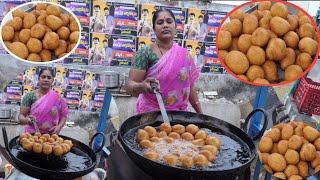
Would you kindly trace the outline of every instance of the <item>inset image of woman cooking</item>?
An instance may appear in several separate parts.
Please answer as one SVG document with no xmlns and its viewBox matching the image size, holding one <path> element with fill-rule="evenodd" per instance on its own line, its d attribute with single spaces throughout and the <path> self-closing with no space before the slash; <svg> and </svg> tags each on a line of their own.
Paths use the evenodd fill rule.
<svg viewBox="0 0 320 180">
<path fill-rule="evenodd" d="M 51 88 L 54 78 L 54 74 L 52 70 L 48 68 L 42 68 L 39 73 L 39 77 L 38 81 L 39 89 L 28 93 L 23 97 L 20 109 L 19 120 L 21 124 L 25 124 L 25 132 L 34 133 L 37 129 L 32 121 L 35 121 L 41 133 L 59 134 L 66 121 L 69 111 L 68 107 L 67 107 L 65 102 L 58 93 L 54 92 Z"/>
<path fill-rule="evenodd" d="M 152 19 L 153 29 L 157 38 L 155 42 L 150 45 L 143 48 L 138 51 L 132 61 L 132 67 L 129 73 L 128 92 L 133 95 L 139 96 L 137 101 L 136 110 L 139 113 L 159 110 L 159 108 L 156 97 L 153 93 L 150 83 L 157 83 L 163 97 L 165 108 L 168 110 L 177 110 L 186 111 L 188 106 L 189 101 L 197 113 L 203 113 L 199 102 L 197 93 L 193 82 L 199 77 L 199 73 L 190 54 L 183 48 L 173 41 L 174 36 L 176 33 L 176 27 L 177 27 L 174 15 L 170 10 L 166 10 L 160 9 L 155 12 Z"/>
</svg>

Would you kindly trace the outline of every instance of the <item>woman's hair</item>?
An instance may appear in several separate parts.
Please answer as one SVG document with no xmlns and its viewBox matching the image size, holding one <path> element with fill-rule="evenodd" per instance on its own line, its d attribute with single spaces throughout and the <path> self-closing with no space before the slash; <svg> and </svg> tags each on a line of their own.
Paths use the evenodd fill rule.
<svg viewBox="0 0 320 180">
<path fill-rule="evenodd" d="M 44 73 L 45 70 L 49 70 L 50 71 L 52 76 L 54 76 L 53 70 L 47 67 L 43 67 L 45 68 L 41 68 L 39 73 L 39 77 L 38 77 L 40 80 L 40 76 Z"/>
<path fill-rule="evenodd" d="M 153 29 L 155 28 L 155 23 L 160 13 L 164 11 L 169 12 L 169 13 L 174 20 L 174 21 L 176 24 L 175 20 L 176 21 L 175 17 L 172 11 L 170 10 L 164 9 L 160 9 L 156 11 L 155 12 L 153 15 L 152 19 Z"/>
</svg>

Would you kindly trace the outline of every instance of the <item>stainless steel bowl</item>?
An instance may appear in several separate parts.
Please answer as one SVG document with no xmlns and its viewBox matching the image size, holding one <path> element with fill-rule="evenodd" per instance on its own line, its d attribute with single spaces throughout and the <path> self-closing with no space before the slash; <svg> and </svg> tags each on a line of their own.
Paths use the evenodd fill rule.
<svg viewBox="0 0 320 180">
<path fill-rule="evenodd" d="M 104 72 L 99 72 L 97 73 L 98 77 L 99 80 L 108 88 L 115 88 L 119 87 L 119 73 L 114 71 L 102 71 Z"/>
</svg>

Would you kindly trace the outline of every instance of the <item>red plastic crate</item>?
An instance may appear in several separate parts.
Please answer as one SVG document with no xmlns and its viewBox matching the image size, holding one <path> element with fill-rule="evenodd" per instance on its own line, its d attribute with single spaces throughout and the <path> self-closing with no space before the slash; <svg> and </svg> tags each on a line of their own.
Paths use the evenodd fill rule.
<svg viewBox="0 0 320 180">
<path fill-rule="evenodd" d="M 320 83 L 314 82 L 309 78 L 302 77 L 297 89 L 294 95 L 294 98 L 297 105 L 299 111 L 302 112 L 309 114 L 320 115 Z"/>
</svg>

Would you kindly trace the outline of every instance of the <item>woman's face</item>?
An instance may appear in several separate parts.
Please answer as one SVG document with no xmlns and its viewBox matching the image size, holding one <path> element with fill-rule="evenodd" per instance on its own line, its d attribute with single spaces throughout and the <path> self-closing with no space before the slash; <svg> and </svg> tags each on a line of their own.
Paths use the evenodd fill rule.
<svg viewBox="0 0 320 180">
<path fill-rule="evenodd" d="M 159 13 L 157 18 L 155 22 L 155 24 L 154 31 L 157 37 L 157 38 L 162 39 L 173 38 L 176 33 L 176 25 L 174 20 L 170 13 L 166 11 L 163 11 Z"/>
<path fill-rule="evenodd" d="M 51 86 L 53 82 L 53 78 L 52 74 L 50 70 L 44 70 L 42 74 L 40 75 L 39 80 L 39 84 L 40 88 L 51 88 Z"/>
</svg>

